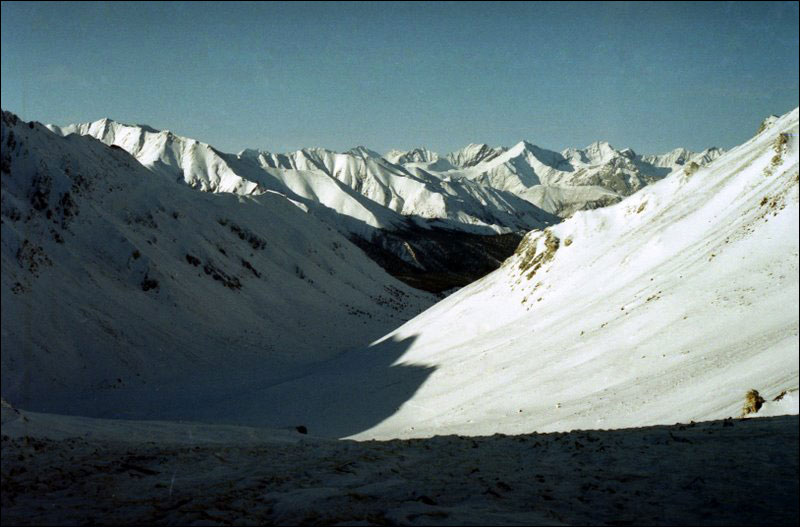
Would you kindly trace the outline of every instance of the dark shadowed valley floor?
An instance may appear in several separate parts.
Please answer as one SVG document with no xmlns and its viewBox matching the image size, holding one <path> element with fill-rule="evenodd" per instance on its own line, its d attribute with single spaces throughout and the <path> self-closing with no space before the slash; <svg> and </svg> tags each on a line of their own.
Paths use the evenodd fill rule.
<svg viewBox="0 0 800 527">
<path fill-rule="evenodd" d="M 798 524 L 798 416 L 708 422 L 621 430 L 481 437 L 442 436 L 427 439 L 360 442 L 323 439 L 288 431 L 186 424 L 84 420 L 4 410 L 2 449 L 2 524 L 301 524 L 398 525 L 431 524 L 552 524 L 665 525 Z M 67 438 L 80 423 L 89 425 L 84 437 Z"/>
</svg>

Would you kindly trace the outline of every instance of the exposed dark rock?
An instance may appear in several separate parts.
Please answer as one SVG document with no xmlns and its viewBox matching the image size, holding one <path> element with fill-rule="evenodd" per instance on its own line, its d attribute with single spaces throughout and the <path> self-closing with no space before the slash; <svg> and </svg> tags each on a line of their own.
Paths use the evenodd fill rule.
<svg viewBox="0 0 800 527">
<path fill-rule="evenodd" d="M 413 287 L 435 293 L 440 293 L 450 289 L 467 285 L 498 268 L 507 257 L 511 256 L 522 238 L 520 234 L 481 235 L 437 228 L 425 229 L 420 227 L 391 232 L 380 230 L 369 240 L 353 236 L 350 240 L 394 277 Z"/>
</svg>

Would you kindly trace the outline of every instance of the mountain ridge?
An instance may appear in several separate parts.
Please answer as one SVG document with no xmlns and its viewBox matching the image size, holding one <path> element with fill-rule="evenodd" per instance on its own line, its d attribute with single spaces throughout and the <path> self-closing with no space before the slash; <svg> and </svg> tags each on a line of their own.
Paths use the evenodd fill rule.
<svg viewBox="0 0 800 527">
<path fill-rule="evenodd" d="M 518 203 L 511 208 L 491 192 L 508 192 L 552 214 L 563 217 L 582 209 L 615 202 L 691 162 L 702 166 L 713 161 L 725 151 L 714 146 L 697 153 L 679 147 L 666 153 L 638 155 L 629 148 L 617 150 L 605 141 L 597 141 L 583 148 L 567 148 L 559 152 L 543 149 L 525 139 L 510 147 L 491 147 L 485 144 L 472 144 L 443 156 L 422 146 L 408 151 L 393 150 L 382 156 L 365 146 L 358 146 L 342 153 L 319 147 L 302 149 L 287 153 L 275 153 L 254 149 L 243 149 L 236 157 L 257 160 L 263 169 L 318 171 L 339 180 L 371 200 L 402 215 L 444 220 L 455 228 L 470 230 L 469 225 L 487 225 L 497 233 L 518 229 L 522 226 L 504 215 L 521 207 Z M 242 176 L 224 169 L 225 162 L 203 160 L 182 166 L 187 183 L 205 190 L 245 193 L 257 192 L 261 178 L 252 175 Z M 175 165 L 184 153 L 172 151 L 166 154 L 167 159 L 154 159 L 153 152 L 143 152 L 141 147 L 106 131 L 109 126 L 134 127 L 105 118 L 95 122 L 64 126 L 47 125 L 60 134 L 77 133 L 88 134 L 132 152 L 145 166 Z M 466 214 L 446 212 L 453 208 L 451 195 L 459 193 L 463 186 L 477 201 L 465 208 Z M 498 212 L 485 219 L 476 213 L 476 203 Z M 230 156 L 196 140 L 179 138 L 203 148 L 209 148 L 220 157 Z M 356 217 L 376 227 L 384 227 L 376 217 Z M 440 205 L 433 208 L 422 206 L 440 199 Z M 332 199 L 326 204 L 338 210 L 336 200 Z M 166 138 L 180 137 L 163 130 Z M 141 132 L 154 133 L 153 128 L 145 127 Z M 395 180 L 401 182 L 396 188 L 390 182 Z M 388 226 L 396 225 L 395 221 L 388 220 Z"/>
</svg>

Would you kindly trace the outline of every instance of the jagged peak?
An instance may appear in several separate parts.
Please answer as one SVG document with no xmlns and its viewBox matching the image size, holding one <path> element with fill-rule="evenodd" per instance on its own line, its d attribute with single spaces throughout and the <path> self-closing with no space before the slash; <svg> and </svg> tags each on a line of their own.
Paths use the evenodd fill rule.
<svg viewBox="0 0 800 527">
<path fill-rule="evenodd" d="M 104 117 L 102 118 L 91 122 L 68 125 L 67 126 L 79 127 L 81 126 L 92 127 L 96 126 L 101 127 L 106 127 L 110 126 L 132 128 L 137 128 L 145 132 L 154 134 L 163 133 L 172 133 L 168 130 L 159 130 L 147 124 L 138 124 L 140 123 L 132 124 L 122 122 L 109 117 Z"/>
<path fill-rule="evenodd" d="M 521 140 L 513 146 L 506 151 L 509 153 L 515 152 L 518 153 L 528 150 L 532 150 L 538 148 L 533 144 L 525 140 Z"/>
<path fill-rule="evenodd" d="M 596 141 L 583 148 L 577 148 L 571 147 L 566 149 L 561 152 L 562 156 L 575 162 L 586 165 L 593 165 L 606 163 L 617 157 L 630 157 L 618 151 L 607 141 Z M 626 149 L 632 153 L 632 150 Z"/>
<path fill-rule="evenodd" d="M 607 141 L 601 140 L 594 142 L 587 146 L 582 150 L 586 151 L 612 151 L 616 152 L 613 146 Z"/>
<path fill-rule="evenodd" d="M 257 158 L 262 155 L 270 155 L 269 151 L 263 151 L 259 149 L 247 148 L 242 150 L 236 155 L 240 158 Z"/>
<path fill-rule="evenodd" d="M 380 154 L 362 145 L 359 145 L 345 152 L 345 154 L 361 157 L 368 158 L 383 158 Z"/>
<path fill-rule="evenodd" d="M 476 165 L 494 158 L 508 150 L 503 147 L 492 147 L 484 143 L 471 143 L 463 148 L 450 153 L 445 158 L 455 166 L 464 168 Z"/>
<path fill-rule="evenodd" d="M 407 151 L 404 151 L 395 149 L 388 152 L 384 157 L 389 161 L 396 164 L 415 163 L 432 163 L 439 160 L 439 154 L 424 147 L 417 147 Z"/>
</svg>

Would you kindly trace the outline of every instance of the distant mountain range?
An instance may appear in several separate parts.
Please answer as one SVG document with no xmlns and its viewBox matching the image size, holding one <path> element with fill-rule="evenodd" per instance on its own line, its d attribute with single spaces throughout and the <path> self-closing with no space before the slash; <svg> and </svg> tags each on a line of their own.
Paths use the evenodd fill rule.
<svg viewBox="0 0 800 527">
<path fill-rule="evenodd" d="M 663 155 L 640 156 L 628 149 L 619 151 L 600 141 L 585 148 L 553 152 L 524 141 L 510 148 L 473 144 L 443 157 L 425 148 L 381 154 L 362 146 L 340 153 L 316 147 L 283 154 L 248 149 L 236 154 L 223 153 L 208 144 L 143 125 L 128 125 L 104 119 L 94 122 L 61 127 L 48 124 L 49 129 L 61 135 L 87 135 L 127 151 L 146 167 L 172 181 L 183 182 L 198 190 L 253 196 L 274 191 L 343 233 L 389 271 L 411 285 L 439 293 L 471 282 L 497 267 L 512 252 L 526 230 L 547 226 L 574 212 L 613 204 L 635 191 L 691 163 L 706 165 L 723 153 L 714 147 L 697 154 L 680 148 Z M 485 235 L 503 235 L 495 240 Z"/>
<path fill-rule="evenodd" d="M 273 190 L 287 192 L 322 204 L 372 227 L 392 229 L 402 225 L 409 219 L 427 220 L 445 228 L 481 233 L 520 231 L 534 226 L 544 218 L 539 209 L 561 217 L 583 209 L 612 203 L 692 162 L 702 166 L 719 157 L 724 151 L 713 147 L 697 154 L 680 148 L 664 154 L 639 156 L 629 149 L 617 150 L 605 142 L 596 142 L 583 149 L 569 148 L 560 153 L 540 148 L 524 140 L 510 148 L 473 144 L 443 157 L 423 147 L 408 151 L 394 150 L 383 156 L 363 146 L 341 153 L 321 148 L 309 148 L 283 154 L 247 149 L 236 155 L 223 153 L 207 144 L 144 125 L 127 125 L 106 119 L 95 122 L 64 126 L 47 125 L 50 129 L 62 135 L 74 133 L 93 136 L 109 145 L 117 145 L 135 156 L 141 163 L 162 174 L 182 179 L 188 184 L 206 191 L 250 194 Z"/>
<path fill-rule="evenodd" d="M 578 211 L 611 204 L 693 162 L 702 167 L 722 155 L 723 150 L 713 147 L 697 154 L 681 148 L 664 154 L 641 156 L 629 149 L 617 150 L 606 142 L 596 142 L 583 149 L 569 148 L 559 153 L 541 148 L 525 140 L 510 148 L 499 147 L 494 148 L 484 144 L 473 144 L 442 158 L 426 149 L 418 149 L 407 152 L 392 151 L 386 156 L 418 175 L 431 174 L 448 181 L 471 181 L 500 190 L 508 191 L 551 213 L 564 217 Z"/>
</svg>

